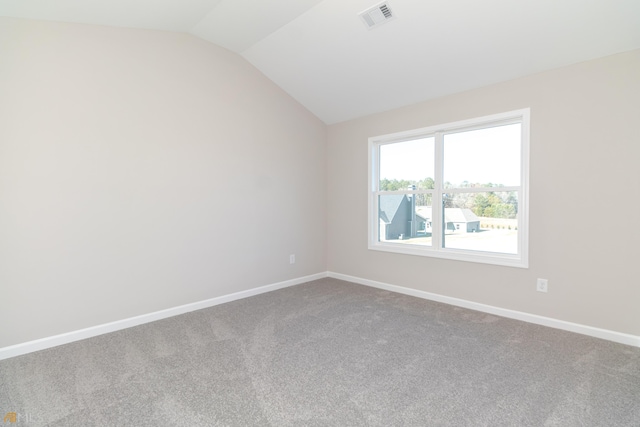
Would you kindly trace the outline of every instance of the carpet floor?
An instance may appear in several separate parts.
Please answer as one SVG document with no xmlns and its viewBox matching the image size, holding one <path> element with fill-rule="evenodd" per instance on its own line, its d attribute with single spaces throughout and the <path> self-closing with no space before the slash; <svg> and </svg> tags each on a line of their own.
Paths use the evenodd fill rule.
<svg viewBox="0 0 640 427">
<path fill-rule="evenodd" d="M 0 362 L 0 416 L 15 412 L 18 426 L 344 426 L 640 426 L 640 348 L 628 346 L 332 279 L 323 279 L 6 360 Z"/>
</svg>

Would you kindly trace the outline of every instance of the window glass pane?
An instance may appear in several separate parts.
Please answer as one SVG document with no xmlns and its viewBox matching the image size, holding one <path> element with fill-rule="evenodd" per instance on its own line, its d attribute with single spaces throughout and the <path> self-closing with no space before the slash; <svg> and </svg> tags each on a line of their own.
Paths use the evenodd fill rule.
<svg viewBox="0 0 640 427">
<path fill-rule="evenodd" d="M 448 134 L 444 135 L 444 155 L 443 172 L 444 188 L 460 188 L 484 186 L 488 187 L 499 186 L 520 186 L 521 123 L 513 124 L 476 130 Z"/>
<path fill-rule="evenodd" d="M 432 218 L 431 214 L 432 194 L 409 194 L 403 195 L 391 194 L 389 195 L 380 195 L 378 199 L 379 203 L 378 225 L 379 229 L 379 241 L 427 246 L 431 246 L 432 228 Z"/>
<path fill-rule="evenodd" d="M 517 192 L 491 192 L 489 193 L 457 193 L 444 195 L 444 236 L 443 243 L 445 248 L 461 249 L 510 254 L 518 254 L 518 224 L 517 215 L 518 205 Z"/>
<path fill-rule="evenodd" d="M 380 191 L 387 191 L 406 190 L 410 185 L 415 185 L 418 190 L 434 189 L 434 137 L 429 137 L 413 140 L 381 145 L 380 150 Z"/>
</svg>

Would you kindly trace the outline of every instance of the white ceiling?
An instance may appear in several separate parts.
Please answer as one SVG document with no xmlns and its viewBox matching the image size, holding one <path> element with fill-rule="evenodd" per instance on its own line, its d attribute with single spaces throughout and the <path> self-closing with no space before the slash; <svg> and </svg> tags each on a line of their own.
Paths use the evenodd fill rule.
<svg viewBox="0 0 640 427">
<path fill-rule="evenodd" d="M 640 47 L 640 0 L 388 0 L 396 19 L 369 31 L 356 14 L 376 4 L 379 0 L 26 0 L 0 0 L 0 16 L 4 16 L 187 32 L 239 53 L 326 123 L 330 124 L 458 92 Z"/>
</svg>

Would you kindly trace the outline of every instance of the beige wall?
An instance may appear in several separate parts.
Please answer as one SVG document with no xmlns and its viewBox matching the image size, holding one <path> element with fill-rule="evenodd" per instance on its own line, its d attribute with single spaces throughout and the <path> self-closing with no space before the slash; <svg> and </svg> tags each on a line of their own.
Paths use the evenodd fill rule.
<svg viewBox="0 0 640 427">
<path fill-rule="evenodd" d="M 326 271 L 326 126 L 239 56 L 191 36 L 175 33 L 29 21 L 0 18 L 0 302 L 0 347 L 7 346 L 319 272 Z M 289 266 L 290 253 L 296 253 L 297 263 Z"/>
<path fill-rule="evenodd" d="M 640 277 L 638 266 L 640 227 L 628 227 L 640 213 L 640 124 L 640 51 L 633 51 L 423 103 L 331 126 L 328 133 L 328 270 L 349 275 L 629 334 L 640 335 Z M 367 250 L 367 137 L 503 112 L 526 107 L 531 107 L 530 207 L 530 268 L 522 269 L 403 255 Z M 549 279 L 549 292 L 545 294 L 534 291 L 537 277 Z"/>
<path fill-rule="evenodd" d="M 630 52 L 339 124 L 328 128 L 238 56 L 194 37 L 174 33 L 28 21 L 0 18 L 0 348 L 327 270 L 640 336 L 640 290 L 636 269 L 640 229 L 627 228 L 640 210 L 638 160 L 640 156 L 640 51 Z M 531 202 L 530 269 L 521 269 L 367 251 L 367 137 L 531 106 Z M 535 291 L 535 278 L 549 278 L 549 294 Z M 289 266 L 289 253 L 296 253 L 297 263 Z"/>
</svg>

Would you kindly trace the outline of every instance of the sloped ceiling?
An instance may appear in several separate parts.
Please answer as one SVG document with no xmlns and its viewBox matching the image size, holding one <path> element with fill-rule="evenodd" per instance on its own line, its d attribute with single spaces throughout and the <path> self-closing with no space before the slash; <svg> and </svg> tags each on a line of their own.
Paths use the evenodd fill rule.
<svg viewBox="0 0 640 427">
<path fill-rule="evenodd" d="M 388 0 L 396 19 L 373 29 L 368 29 L 356 14 L 376 4 L 375 0 L 26 0 L 0 0 L 0 16 L 187 32 L 239 53 L 326 123 L 330 124 L 458 92 L 624 51 L 640 48 L 640 0 Z"/>
</svg>

